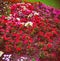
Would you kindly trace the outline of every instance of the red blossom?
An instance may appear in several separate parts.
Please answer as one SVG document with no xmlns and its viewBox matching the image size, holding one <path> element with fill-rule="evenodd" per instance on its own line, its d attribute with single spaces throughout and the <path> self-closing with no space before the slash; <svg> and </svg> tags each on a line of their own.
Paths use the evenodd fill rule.
<svg viewBox="0 0 60 61">
<path fill-rule="evenodd" d="M 43 36 L 44 36 L 44 32 L 40 31 L 38 34 L 38 35 Z"/>
<path fill-rule="evenodd" d="M 20 47 L 16 47 L 17 52 L 18 51 L 21 51 L 21 48 Z"/>
<path fill-rule="evenodd" d="M 50 43 L 48 44 L 47 45 L 48 48 L 52 48 L 52 44 Z"/>
<path fill-rule="evenodd" d="M 55 20 L 56 23 L 60 23 L 60 20 L 58 19 Z"/>
<path fill-rule="evenodd" d="M 28 44 L 28 40 L 26 40 L 25 39 L 24 44 Z"/>
<path fill-rule="evenodd" d="M 5 49 L 6 52 L 11 52 L 12 50 L 9 45 L 6 45 L 5 47 L 6 51 Z"/>
<path fill-rule="evenodd" d="M 30 45 L 26 47 L 29 49 L 32 47 Z"/>
<path fill-rule="evenodd" d="M 47 50 L 47 47 L 45 46 L 41 49 L 45 51 Z"/>
</svg>

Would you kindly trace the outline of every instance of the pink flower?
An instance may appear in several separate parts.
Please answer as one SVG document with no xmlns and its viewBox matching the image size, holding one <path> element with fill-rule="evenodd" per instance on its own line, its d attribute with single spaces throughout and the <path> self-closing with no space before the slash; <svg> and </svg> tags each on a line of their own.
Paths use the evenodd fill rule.
<svg viewBox="0 0 60 61">
<path fill-rule="evenodd" d="M 24 44 L 28 44 L 28 40 L 24 40 Z"/>
<path fill-rule="evenodd" d="M 4 34 L 3 39 L 6 41 L 10 39 L 5 36 L 7 35 L 5 35 Z"/>
<path fill-rule="evenodd" d="M 56 23 L 60 23 L 60 20 L 58 19 L 55 20 Z"/>
</svg>

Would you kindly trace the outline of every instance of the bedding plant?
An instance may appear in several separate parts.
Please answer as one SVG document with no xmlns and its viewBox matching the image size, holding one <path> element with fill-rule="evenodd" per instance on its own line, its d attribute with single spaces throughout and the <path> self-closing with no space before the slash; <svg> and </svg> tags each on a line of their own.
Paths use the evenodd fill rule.
<svg viewBox="0 0 60 61">
<path fill-rule="evenodd" d="M 60 59 L 60 20 L 57 15 L 57 13 L 53 14 L 55 15 L 56 15 L 56 17 L 54 16 L 52 17 L 51 13 L 52 15 L 54 11 L 56 9 L 50 8 L 51 9 L 44 8 L 45 6 L 44 7 L 39 5 L 40 6 L 37 6 L 38 4 L 36 3 L 36 8 L 34 4 L 30 3 L 16 3 L 18 4 L 14 4 L 9 7 L 11 11 L 9 16 L 4 16 L 3 14 L 0 18 L 0 50 L 6 53 L 13 53 L 11 54 L 15 53 L 21 56 L 26 55 L 32 58 L 33 57 L 35 57 L 35 59 L 39 59 L 35 61 L 41 61 L 39 60 L 44 61 L 46 60 L 47 61 L 51 60 L 49 61 L 59 61 Z M 46 15 L 40 13 L 42 12 L 46 13 Z M 48 12 L 44 12 L 46 9 L 47 11 Z M 49 13 L 48 9 L 49 10 L 51 11 Z M 49 16 L 48 17 L 48 18 L 45 17 Z M 35 9 L 37 8 L 38 10 Z M 41 8 L 41 12 L 40 10 Z M 56 10 L 55 12 L 57 12 Z M 34 61 L 34 59 L 32 60 Z M 53 12 L 52 11 L 53 9 Z"/>
</svg>

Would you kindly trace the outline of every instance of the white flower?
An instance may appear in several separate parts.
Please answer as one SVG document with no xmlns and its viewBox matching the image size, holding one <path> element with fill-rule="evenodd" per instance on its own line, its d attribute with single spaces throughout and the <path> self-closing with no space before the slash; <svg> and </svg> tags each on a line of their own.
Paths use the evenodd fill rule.
<svg viewBox="0 0 60 61">
<path fill-rule="evenodd" d="M 12 55 L 13 54 L 5 54 L 3 58 L 1 59 L 8 61 L 10 61 L 10 59 Z"/>
<path fill-rule="evenodd" d="M 35 11 L 34 10 L 34 15 L 39 15 L 39 13 Z"/>
<path fill-rule="evenodd" d="M 34 24 L 31 22 L 27 22 L 26 21 L 25 26 L 32 26 Z"/>
<path fill-rule="evenodd" d="M 20 57 L 23 59 L 27 59 L 27 57 Z"/>
<path fill-rule="evenodd" d="M 12 18 L 9 16 L 4 19 L 10 20 Z"/>
<path fill-rule="evenodd" d="M 32 12 L 31 14 L 28 15 L 28 18 L 33 16 Z"/>
<path fill-rule="evenodd" d="M 2 51 L 0 51 L 0 57 L 5 53 Z"/>
<path fill-rule="evenodd" d="M 19 21 L 20 21 L 20 18 L 15 18 Z"/>
<path fill-rule="evenodd" d="M 8 15 L 11 16 L 12 16 L 12 14 Z"/>
<path fill-rule="evenodd" d="M 21 6 L 25 12 L 26 9 L 27 10 L 26 6 Z"/>
</svg>

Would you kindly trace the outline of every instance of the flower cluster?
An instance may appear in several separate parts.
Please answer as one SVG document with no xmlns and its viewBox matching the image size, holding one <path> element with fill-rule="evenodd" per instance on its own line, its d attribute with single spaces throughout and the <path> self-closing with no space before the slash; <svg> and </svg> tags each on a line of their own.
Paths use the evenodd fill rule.
<svg viewBox="0 0 60 61">
<path fill-rule="evenodd" d="M 55 20 L 53 16 L 53 18 L 46 19 L 40 16 L 40 12 L 39 12 L 36 10 L 35 9 L 34 5 L 33 5 L 29 3 L 18 3 L 16 4 L 12 4 L 14 5 L 10 6 L 11 12 L 10 16 L 6 17 L 7 16 L 2 16 L 0 19 L 0 49 L 5 52 L 12 53 L 19 53 L 17 54 L 23 55 L 25 54 L 31 56 L 37 56 L 42 59 L 47 59 L 45 58 L 50 59 L 52 59 L 58 61 L 60 56 L 57 55 L 60 53 L 60 36 L 59 38 L 60 34 L 60 19 L 56 18 Z M 39 10 L 42 9 L 41 7 Z M 44 9 L 43 10 L 44 12 Z"/>
<path fill-rule="evenodd" d="M 54 8 L 47 6 L 46 5 L 41 3 L 41 2 L 37 3 L 20 3 L 14 4 L 10 7 L 11 11 L 11 15 L 16 18 L 16 17 L 21 18 L 29 18 L 29 20 L 32 16 L 37 15 L 38 15 L 42 18 L 51 20 L 58 19 L 56 18 L 60 19 L 60 10 L 58 10 Z"/>
</svg>

